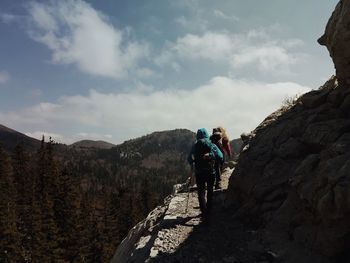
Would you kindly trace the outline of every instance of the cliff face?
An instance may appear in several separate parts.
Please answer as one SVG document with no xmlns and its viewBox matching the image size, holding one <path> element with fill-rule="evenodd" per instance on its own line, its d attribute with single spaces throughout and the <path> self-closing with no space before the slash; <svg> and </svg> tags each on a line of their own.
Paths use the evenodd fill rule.
<svg viewBox="0 0 350 263">
<path fill-rule="evenodd" d="M 334 259 L 338 262 L 348 259 L 350 246 L 350 108 L 350 0 L 341 0 L 337 6 L 327 25 L 325 35 L 320 38 L 319 42 L 327 47 L 335 64 L 337 76 L 333 77 L 320 88 L 302 96 L 289 108 L 281 109 L 265 119 L 245 140 L 245 146 L 238 163 L 231 177 L 228 192 L 228 202 L 237 207 L 240 215 L 252 217 L 254 222 L 265 234 L 265 238 L 275 244 L 281 254 L 289 255 L 290 263 L 295 255 L 295 246 L 323 255 L 325 259 Z"/>
</svg>

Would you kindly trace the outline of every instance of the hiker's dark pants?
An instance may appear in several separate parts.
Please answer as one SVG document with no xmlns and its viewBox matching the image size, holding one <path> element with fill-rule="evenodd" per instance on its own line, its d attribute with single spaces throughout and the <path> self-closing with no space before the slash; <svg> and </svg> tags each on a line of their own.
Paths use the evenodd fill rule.
<svg viewBox="0 0 350 263">
<path fill-rule="evenodd" d="M 215 162 L 215 167 L 214 165 L 215 171 L 215 184 L 218 185 L 220 183 L 221 179 L 221 172 L 222 166 L 219 162 Z"/>
<path fill-rule="evenodd" d="M 214 180 L 215 176 L 213 171 L 207 172 L 204 171 L 200 172 L 196 172 L 196 178 L 198 194 L 198 197 L 200 209 L 203 215 L 207 215 L 210 211 L 212 207 L 213 188 L 214 184 Z M 205 192 L 207 189 L 207 198 L 205 198 Z"/>
</svg>

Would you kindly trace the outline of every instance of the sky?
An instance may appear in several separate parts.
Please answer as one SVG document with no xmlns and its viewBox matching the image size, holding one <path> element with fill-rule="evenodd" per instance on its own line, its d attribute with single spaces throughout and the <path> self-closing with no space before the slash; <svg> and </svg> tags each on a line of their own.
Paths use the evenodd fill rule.
<svg viewBox="0 0 350 263">
<path fill-rule="evenodd" d="M 0 0 L 0 123 L 40 140 L 42 135 L 52 136 L 55 141 L 68 144 L 84 139 L 103 140 L 117 144 L 156 131 L 184 128 L 194 131 L 203 126 L 210 131 L 213 127 L 224 126 L 231 138 L 238 138 L 242 132 L 250 132 L 266 117 L 280 107 L 284 99 L 318 88 L 334 73 L 334 66 L 325 47 L 318 45 L 317 40 L 323 33 L 326 24 L 338 1 L 332 0 L 325 1 L 311 0 L 298 4 L 293 0 L 175 0 L 127 0 L 60 0 L 54 1 Z"/>
</svg>

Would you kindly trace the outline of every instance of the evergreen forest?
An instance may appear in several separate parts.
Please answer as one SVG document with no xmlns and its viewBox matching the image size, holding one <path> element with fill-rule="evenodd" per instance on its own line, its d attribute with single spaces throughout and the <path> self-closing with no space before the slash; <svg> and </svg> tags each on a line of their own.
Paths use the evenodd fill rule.
<svg viewBox="0 0 350 263">
<path fill-rule="evenodd" d="M 0 147 L 0 237 L 0 258 L 2 262 L 109 262 L 119 244 L 133 226 L 144 218 L 153 208 L 162 203 L 164 198 L 171 193 L 174 184 L 183 183 L 189 174 L 189 168 L 186 164 L 186 157 L 194 138 L 194 134 L 186 130 L 176 130 L 167 132 L 160 132 L 129 141 L 110 149 L 71 147 L 55 143 L 51 139 L 47 142 L 42 141 L 40 148 L 35 151 L 28 151 L 24 144 L 18 144 L 12 152 Z"/>
</svg>

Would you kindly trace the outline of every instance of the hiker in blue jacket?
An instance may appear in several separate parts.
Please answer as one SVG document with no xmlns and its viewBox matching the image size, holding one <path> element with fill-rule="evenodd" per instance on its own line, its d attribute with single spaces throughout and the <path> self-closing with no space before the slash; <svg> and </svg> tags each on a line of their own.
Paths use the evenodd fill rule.
<svg viewBox="0 0 350 263">
<path fill-rule="evenodd" d="M 198 196 L 199 203 L 203 218 L 208 220 L 208 216 L 211 210 L 212 204 L 213 189 L 215 177 L 215 169 L 214 167 L 215 161 L 219 162 L 223 162 L 223 154 L 220 150 L 215 144 L 210 141 L 208 132 L 203 128 L 197 130 L 196 141 L 192 147 L 191 151 L 188 157 L 188 161 L 190 165 L 195 167 L 195 175 L 197 184 Z M 207 189 L 207 202 L 205 199 L 205 189 Z"/>
</svg>

